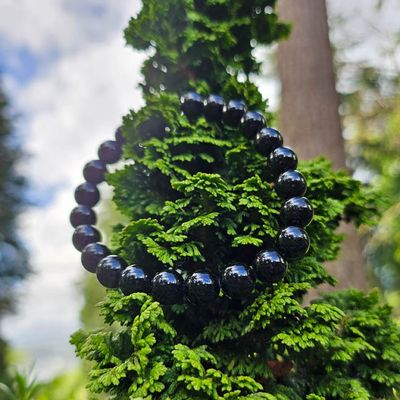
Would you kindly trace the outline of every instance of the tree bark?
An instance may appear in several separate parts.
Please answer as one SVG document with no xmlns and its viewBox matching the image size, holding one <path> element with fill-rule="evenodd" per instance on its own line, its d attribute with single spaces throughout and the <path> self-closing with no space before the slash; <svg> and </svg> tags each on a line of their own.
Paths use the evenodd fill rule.
<svg viewBox="0 0 400 400">
<path fill-rule="evenodd" d="M 335 76 L 332 51 L 329 39 L 329 29 L 327 19 L 327 12 L 325 0 L 278 0 L 278 13 L 282 20 L 292 23 L 292 32 L 289 39 L 278 46 L 278 72 L 281 82 L 281 100 L 280 127 L 285 139 L 285 143 L 295 149 L 301 159 L 310 159 L 322 155 L 331 160 L 335 168 L 345 168 L 345 152 L 340 119 L 338 110 L 339 106 L 339 100 L 335 86 Z M 343 224 L 339 230 L 346 235 L 346 239 L 342 246 L 341 254 L 338 260 L 327 264 L 329 272 L 339 280 L 337 288 L 354 287 L 363 289 L 367 287 L 367 275 L 360 240 L 353 226 Z"/>
</svg>

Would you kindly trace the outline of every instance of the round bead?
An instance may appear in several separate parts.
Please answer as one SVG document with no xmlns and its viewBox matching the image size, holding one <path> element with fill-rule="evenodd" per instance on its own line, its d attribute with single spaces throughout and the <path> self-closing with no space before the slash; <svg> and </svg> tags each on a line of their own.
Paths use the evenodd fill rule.
<svg viewBox="0 0 400 400">
<path fill-rule="evenodd" d="M 301 258 L 306 254 L 309 248 L 310 244 L 310 240 L 307 233 L 301 228 L 292 226 L 289 226 L 281 231 L 278 237 L 278 250 L 285 258 L 289 260 L 293 260 Z"/>
<path fill-rule="evenodd" d="M 74 246 L 77 250 L 82 251 L 88 244 L 100 241 L 101 237 L 100 233 L 94 226 L 90 225 L 80 225 L 75 228 L 73 235 L 72 240 Z"/>
<path fill-rule="evenodd" d="M 287 268 L 287 264 L 280 254 L 276 251 L 272 250 L 266 250 L 258 253 L 254 261 L 254 265 L 257 275 L 260 280 L 267 283 L 271 283 L 280 281 L 284 277 Z"/>
<path fill-rule="evenodd" d="M 274 176 L 277 176 L 285 171 L 292 170 L 296 169 L 298 160 L 296 154 L 290 148 L 284 147 L 278 147 L 270 154 L 269 159 L 269 167 Z"/>
<path fill-rule="evenodd" d="M 93 160 L 85 164 L 83 171 L 83 175 L 86 181 L 91 183 L 96 184 L 103 182 L 106 174 L 107 170 L 103 162 L 99 160 Z"/>
<path fill-rule="evenodd" d="M 195 304 L 203 304 L 212 302 L 218 297 L 219 291 L 219 284 L 217 280 L 209 273 L 204 271 L 199 271 L 194 273 L 188 278 L 187 283 L 187 295 L 190 301 Z"/>
<path fill-rule="evenodd" d="M 313 216 L 313 209 L 310 203 L 307 198 L 303 197 L 294 197 L 285 202 L 281 210 L 280 216 L 282 223 L 286 226 L 290 226 L 305 227 L 311 223 Z"/>
<path fill-rule="evenodd" d="M 224 270 L 221 283 L 223 291 L 230 297 L 236 299 L 245 298 L 251 293 L 254 288 L 254 280 L 251 273 L 250 269 L 246 266 L 242 264 L 233 264 Z"/>
<path fill-rule="evenodd" d="M 97 204 L 100 198 L 100 194 L 95 184 L 89 182 L 85 182 L 77 187 L 75 191 L 75 199 L 78 204 L 83 205 L 90 207 L 92 207 Z"/>
<path fill-rule="evenodd" d="M 145 153 L 145 148 L 144 146 L 140 144 L 137 144 L 133 146 L 133 150 L 137 156 L 142 157 L 144 157 Z"/>
<path fill-rule="evenodd" d="M 204 106 L 202 97 L 198 94 L 194 92 L 190 92 L 186 94 L 181 98 L 181 108 L 184 114 L 190 119 L 196 119 L 202 114 Z"/>
<path fill-rule="evenodd" d="M 183 279 L 179 273 L 173 270 L 168 270 L 159 273 L 155 275 L 152 281 L 152 294 L 155 300 L 160 302 L 161 304 L 165 304 L 169 305 L 176 304 L 181 302 L 184 296 L 185 288 Z"/>
<path fill-rule="evenodd" d="M 157 115 L 152 115 L 152 116 L 140 124 L 137 130 L 139 136 L 144 139 L 150 139 L 154 137 L 158 138 L 162 138 L 164 136 L 167 126 L 165 120 L 161 116 Z"/>
<path fill-rule="evenodd" d="M 122 131 L 121 127 L 120 127 L 116 129 L 115 134 L 115 139 L 117 143 L 121 146 L 126 143 L 126 140 L 122 132 Z"/>
<path fill-rule="evenodd" d="M 307 187 L 306 181 L 303 175 L 299 171 L 295 170 L 290 170 L 281 174 L 278 178 L 275 184 L 275 189 L 277 193 L 281 198 L 288 199 L 292 197 L 300 197 L 304 195 L 306 191 Z"/>
<path fill-rule="evenodd" d="M 98 150 L 98 154 L 99 158 L 103 163 L 108 164 L 112 164 L 120 160 L 122 152 L 120 146 L 116 141 L 112 140 L 107 140 L 100 145 Z"/>
<path fill-rule="evenodd" d="M 70 216 L 70 222 L 73 227 L 76 227 L 80 225 L 95 225 L 97 220 L 95 212 L 89 207 L 83 205 L 79 205 L 72 210 Z"/>
<path fill-rule="evenodd" d="M 118 288 L 121 277 L 122 271 L 126 268 L 127 264 L 121 257 L 114 255 L 109 255 L 100 261 L 96 269 L 96 275 L 98 280 L 104 287 L 111 288 Z"/>
<path fill-rule="evenodd" d="M 223 115 L 224 121 L 227 125 L 235 127 L 239 125 L 242 118 L 245 113 L 246 109 L 244 102 L 240 100 L 230 100 L 224 109 L 224 111 Z"/>
<path fill-rule="evenodd" d="M 141 292 L 146 293 L 150 293 L 151 289 L 151 284 L 150 280 L 147 275 L 143 269 L 136 265 L 131 265 L 124 269 L 122 273 L 120 281 L 119 286 L 124 295 L 129 295 L 133 293 Z"/>
<path fill-rule="evenodd" d="M 215 95 L 210 95 L 206 101 L 204 110 L 204 114 L 206 119 L 211 122 L 220 121 L 222 118 L 223 111 L 224 105 L 224 100 L 221 96 Z"/>
<path fill-rule="evenodd" d="M 96 273 L 96 268 L 100 261 L 106 256 L 110 255 L 110 251 L 105 245 L 101 243 L 95 242 L 96 243 L 91 243 L 85 246 L 82 251 L 81 256 L 81 263 L 85 269 L 92 273 Z"/>
<path fill-rule="evenodd" d="M 269 156 L 272 151 L 279 147 L 283 146 L 283 139 L 279 131 L 276 130 L 276 129 L 265 127 L 258 132 L 255 139 L 257 151 L 264 156 Z"/>
<path fill-rule="evenodd" d="M 244 116 L 242 122 L 242 129 L 244 133 L 247 137 L 252 138 L 265 126 L 265 119 L 263 115 L 261 113 L 253 111 L 248 111 Z"/>
</svg>

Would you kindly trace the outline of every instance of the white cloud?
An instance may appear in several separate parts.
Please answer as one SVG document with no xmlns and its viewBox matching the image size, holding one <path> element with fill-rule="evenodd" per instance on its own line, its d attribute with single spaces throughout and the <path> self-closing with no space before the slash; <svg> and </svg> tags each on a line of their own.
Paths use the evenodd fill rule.
<svg viewBox="0 0 400 400">
<path fill-rule="evenodd" d="M 31 251 L 31 261 L 35 274 L 30 277 L 21 290 L 19 312 L 3 321 L 3 332 L 12 345 L 26 352 L 34 360 L 39 378 L 46 378 L 76 363 L 73 349 L 68 342 L 68 336 L 79 326 L 79 315 L 82 299 L 76 288 L 76 284 L 84 273 L 79 260 L 79 253 L 74 250 L 70 241 L 72 230 L 68 223 L 69 212 L 74 205 L 73 196 L 74 187 L 82 181 L 81 170 L 85 162 L 96 157 L 97 147 L 102 141 L 111 138 L 123 115 L 131 108 L 141 105 L 141 94 L 137 87 L 143 56 L 124 46 L 122 30 L 131 14 L 127 10 L 137 9 L 137 1 L 123 1 L 110 3 L 104 12 L 112 14 L 96 22 L 96 18 L 84 17 L 76 1 L 70 2 L 43 0 L 33 2 L 28 0 L 8 1 L 0 0 L 2 10 L 5 2 L 7 11 L 5 19 L 2 11 L 0 35 L 7 36 L 7 44 L 11 49 L 20 46 L 26 46 L 32 51 L 44 54 L 54 46 L 60 54 L 50 63 L 39 63 L 39 73 L 25 86 L 21 87 L 12 75 L 5 76 L 14 106 L 22 116 L 19 122 L 19 130 L 24 138 L 26 150 L 30 156 L 22 167 L 38 197 L 43 196 L 49 187 L 54 188 L 54 198 L 43 207 L 28 209 L 21 218 L 21 232 Z M 90 39 L 99 28 L 87 25 L 97 23 L 105 32 L 95 40 Z M 102 25 L 102 20 L 110 23 Z"/>
<path fill-rule="evenodd" d="M 90 42 L 104 40 L 105 36 L 111 34 L 116 26 L 120 25 L 122 21 L 126 21 L 126 17 L 135 14 L 139 8 L 140 4 L 139 0 L 124 0 L 116 2 L 106 2 L 98 0 L 87 0 L 83 2 L 79 0 L 0 0 L 0 36 L 5 37 L 8 45 L 25 47 L 35 53 L 45 54 L 45 52 L 53 51 L 61 53 L 79 48 Z"/>
<path fill-rule="evenodd" d="M 118 36 L 105 43 L 86 47 L 69 57 L 63 58 L 44 76 L 36 80 L 19 94 L 18 109 L 31 111 L 26 119 L 25 129 L 29 131 L 29 139 L 26 143 L 27 152 L 43 155 L 29 163 L 29 171 L 38 184 L 54 184 L 75 182 L 83 163 L 96 156 L 96 150 L 101 141 L 112 138 L 115 129 L 119 124 L 122 116 L 130 108 L 140 105 L 141 98 L 137 87 L 140 77 L 140 68 L 142 57 L 123 47 L 123 41 Z"/>
<path fill-rule="evenodd" d="M 331 34 L 335 42 L 339 42 L 346 43 L 349 48 L 346 54 L 348 62 L 367 62 L 372 65 L 382 68 L 392 69 L 394 60 L 393 55 L 386 57 L 382 57 L 382 52 L 384 48 L 393 48 L 393 42 L 394 38 L 398 33 L 400 13 L 400 8 L 398 0 L 385 0 L 381 8 L 377 7 L 378 1 L 369 2 L 361 5 L 360 1 L 336 0 L 330 0 L 328 3 L 331 18 Z M 397 61 L 400 62 L 400 52 L 397 52 Z M 339 20 L 343 21 L 337 25 L 333 23 Z M 355 43 L 358 45 L 351 47 L 349 45 Z"/>
</svg>

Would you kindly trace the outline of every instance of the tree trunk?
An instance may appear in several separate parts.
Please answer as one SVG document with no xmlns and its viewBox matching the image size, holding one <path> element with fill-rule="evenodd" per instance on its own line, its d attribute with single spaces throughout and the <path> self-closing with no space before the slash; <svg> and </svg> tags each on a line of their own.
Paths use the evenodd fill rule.
<svg viewBox="0 0 400 400">
<path fill-rule="evenodd" d="M 281 82 L 282 99 L 281 104 L 281 128 L 287 145 L 293 147 L 301 159 L 308 159 L 323 155 L 332 161 L 335 168 L 345 168 L 345 154 L 340 119 L 338 111 L 339 101 L 335 86 L 335 77 L 332 52 L 330 44 L 326 5 L 325 0 L 278 0 L 278 12 L 282 20 L 292 22 L 292 33 L 288 41 L 282 42 L 278 48 L 278 71 Z M 327 265 L 328 269 L 339 281 L 338 288 L 355 287 L 363 289 L 367 287 L 366 271 L 360 241 L 353 226 L 343 224 L 339 230 L 347 236 L 343 244 L 340 256 L 338 260 Z"/>
</svg>

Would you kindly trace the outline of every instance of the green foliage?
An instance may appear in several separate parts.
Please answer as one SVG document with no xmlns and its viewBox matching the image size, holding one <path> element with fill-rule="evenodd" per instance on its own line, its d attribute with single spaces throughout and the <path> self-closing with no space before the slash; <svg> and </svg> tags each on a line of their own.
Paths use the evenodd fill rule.
<svg viewBox="0 0 400 400">
<path fill-rule="evenodd" d="M 34 400 L 39 392 L 40 388 L 40 384 L 35 381 L 31 376 L 23 374 L 17 371 L 12 377 L 12 381 L 10 385 L 6 385 L 0 382 L 0 392 L 5 400 Z"/>
<path fill-rule="evenodd" d="M 0 317 L 13 309 L 14 298 L 13 291 L 15 283 L 24 278 L 28 272 L 27 253 L 18 236 L 17 231 L 17 217 L 20 212 L 24 202 L 22 192 L 25 183 L 23 178 L 16 172 L 16 166 L 21 156 L 21 154 L 15 139 L 7 100 L 0 86 Z M 6 350 L 6 344 L 0 339 L 0 379 L 4 376 L 6 367 L 4 357 Z"/>
<path fill-rule="evenodd" d="M 306 284 L 279 284 L 272 293 L 263 294 L 231 316 L 199 324 L 192 338 L 181 334 L 172 326 L 176 321 L 165 317 L 170 310 L 164 309 L 145 294 L 122 295 L 111 291 L 101 308 L 109 323 L 118 321 L 120 327 L 113 332 L 100 332 L 89 334 L 78 332 L 72 337 L 72 343 L 76 345 L 79 356 L 95 362 L 90 377 L 89 389 L 96 393 L 106 392 L 116 399 L 304 399 L 366 399 L 393 398 L 393 388 L 398 388 L 400 383 L 400 333 L 397 325 L 391 320 L 389 307 L 380 303 L 378 291 L 368 295 L 352 290 L 327 295 L 307 307 L 303 307 L 298 292 L 307 288 Z M 276 380 L 269 366 L 269 360 L 290 360 L 294 367 L 291 373 Z M 200 319 L 205 319 L 204 311 L 196 310 Z"/>
<path fill-rule="evenodd" d="M 24 277 L 28 271 L 27 262 L 27 254 L 18 237 L 16 230 L 16 219 L 23 205 L 22 192 L 24 184 L 24 179 L 16 173 L 16 165 L 21 156 L 20 151 L 13 136 L 13 129 L 10 115 L 7 100 L 0 87 L 0 255 L 0 314 L 8 310 L 10 306 L 11 296 L 11 287 L 14 282 Z"/>
<path fill-rule="evenodd" d="M 240 84 L 236 78 L 239 73 L 257 73 L 260 67 L 252 55 L 253 47 L 249 44 L 268 44 L 288 34 L 288 27 L 278 21 L 276 14 L 271 10 L 276 0 L 254 0 L 243 2 L 232 0 L 166 0 L 161 2 L 144 1 L 142 10 L 136 18 L 132 18 L 125 32 L 127 43 L 138 49 L 152 49 L 153 53 L 144 64 L 142 71 L 146 82 L 143 86 L 145 94 L 159 92 L 160 87 L 168 91 L 179 92 L 186 90 L 188 81 L 196 82 L 196 86 L 204 93 L 224 91 L 228 97 L 238 96 L 246 98 L 251 106 L 258 106 L 262 99 L 255 86 L 248 81 Z"/>
<path fill-rule="evenodd" d="M 88 398 L 85 383 L 86 377 L 80 369 L 66 373 L 64 373 L 56 377 L 49 382 L 41 383 L 38 395 L 34 400 L 87 400 Z"/>
<path fill-rule="evenodd" d="M 80 370 L 72 372 L 55 377 L 51 382 L 39 382 L 33 378 L 31 374 L 22 373 L 18 371 L 13 371 L 10 375 L 10 383 L 7 385 L 0 382 L 0 398 L 3 400 L 87 400 L 86 391 L 84 385 L 84 376 Z"/>
<path fill-rule="evenodd" d="M 354 162 L 364 168 L 368 168 L 373 175 L 372 180 L 384 195 L 382 202 L 383 212 L 377 228 L 370 233 L 370 238 L 367 248 L 367 253 L 376 273 L 384 287 L 390 290 L 396 290 L 400 284 L 400 201 L 400 157 L 399 153 L 400 145 L 400 136 L 399 132 L 400 124 L 399 112 L 400 108 L 400 100 L 395 97 L 389 98 L 377 99 L 373 106 L 381 109 L 382 103 L 386 104 L 386 110 L 372 118 L 373 121 L 358 121 L 356 134 L 352 143 L 353 152 L 358 152 Z"/>
<path fill-rule="evenodd" d="M 376 181 L 377 185 L 385 195 L 384 211 L 381 218 L 378 228 L 373 232 L 368 247 L 369 259 L 374 266 L 378 275 L 383 277 L 382 281 L 385 287 L 394 290 L 399 288 L 400 284 L 400 200 L 400 157 L 399 153 L 400 145 L 400 120 L 399 116 L 400 106 L 400 100 L 396 99 L 395 103 L 388 118 L 384 131 L 375 131 L 367 137 L 363 136 L 359 138 L 359 142 L 362 147 L 363 156 L 367 164 L 377 174 Z"/>
<path fill-rule="evenodd" d="M 389 307 L 381 305 L 377 293 L 366 295 L 353 291 L 329 295 L 306 307 L 302 304 L 304 293 L 322 283 L 335 283 L 323 268 L 323 262 L 336 259 L 342 238 L 334 232 L 342 219 L 359 224 L 373 223 L 376 212 L 376 200 L 374 194 L 343 172 L 333 171 L 326 160 L 318 159 L 300 164 L 309 186 L 308 194 L 315 211 L 315 217 L 308 229 L 312 248 L 305 259 L 291 263 L 284 281 L 268 286 L 258 281 L 251 297 L 241 301 L 232 301 L 222 294 L 212 305 L 199 307 L 189 304 L 162 306 L 146 294 L 121 295 L 118 291 L 109 291 L 100 309 L 105 321 L 113 329 L 74 333 L 71 340 L 81 358 L 92 362 L 88 387 L 93 394 L 107 393 L 111 399 L 127 400 L 174 399 L 214 399 L 321 400 L 393 398 L 393 388 L 400 388 L 399 329 L 391 320 Z M 249 72 L 257 72 L 259 67 L 253 59 L 251 43 L 268 44 L 287 33 L 287 27 L 280 24 L 271 8 L 273 1 L 188 0 L 174 1 L 146 0 L 139 15 L 131 21 L 126 33 L 127 42 L 139 49 L 150 49 L 150 57 L 143 67 L 145 107 L 126 116 L 122 128 L 127 140 L 124 150 L 125 157 L 134 161 L 107 177 L 115 190 L 114 202 L 128 221 L 115 227 L 113 239 L 114 249 L 129 262 L 143 265 L 150 275 L 167 267 L 180 269 L 184 276 L 200 268 L 207 268 L 218 275 L 229 262 L 237 260 L 251 265 L 258 250 L 273 246 L 279 227 L 278 217 L 281 203 L 274 190 L 264 158 L 255 151 L 253 142 L 236 129 L 209 123 L 202 117 L 192 124 L 180 111 L 179 95 L 191 88 L 205 94 L 216 90 L 228 98 L 242 98 L 253 108 L 265 109 L 266 103 L 250 80 Z"/>
<path fill-rule="evenodd" d="M 379 26 L 373 21 L 366 29 L 380 33 L 382 44 L 373 59 L 352 63 L 348 62 L 348 50 L 357 49 L 361 43 L 357 41 L 367 33 L 360 33 L 359 38 L 355 37 L 350 42 L 347 34 L 344 40 L 335 43 L 338 62 L 337 68 L 342 87 L 341 100 L 345 126 L 349 136 L 348 147 L 353 168 L 363 173 L 366 178 L 378 188 L 382 194 L 381 203 L 381 216 L 378 226 L 367 233 L 368 242 L 366 247 L 368 259 L 374 270 L 377 279 L 386 290 L 395 292 L 400 286 L 400 147 L 400 120 L 399 116 L 400 104 L 399 92 L 400 88 L 400 69 L 397 60 L 400 41 L 399 30 Z M 373 60 L 385 59 L 390 68 Z M 353 25 L 349 19 L 339 29 L 345 32 L 346 24 Z"/>
</svg>

